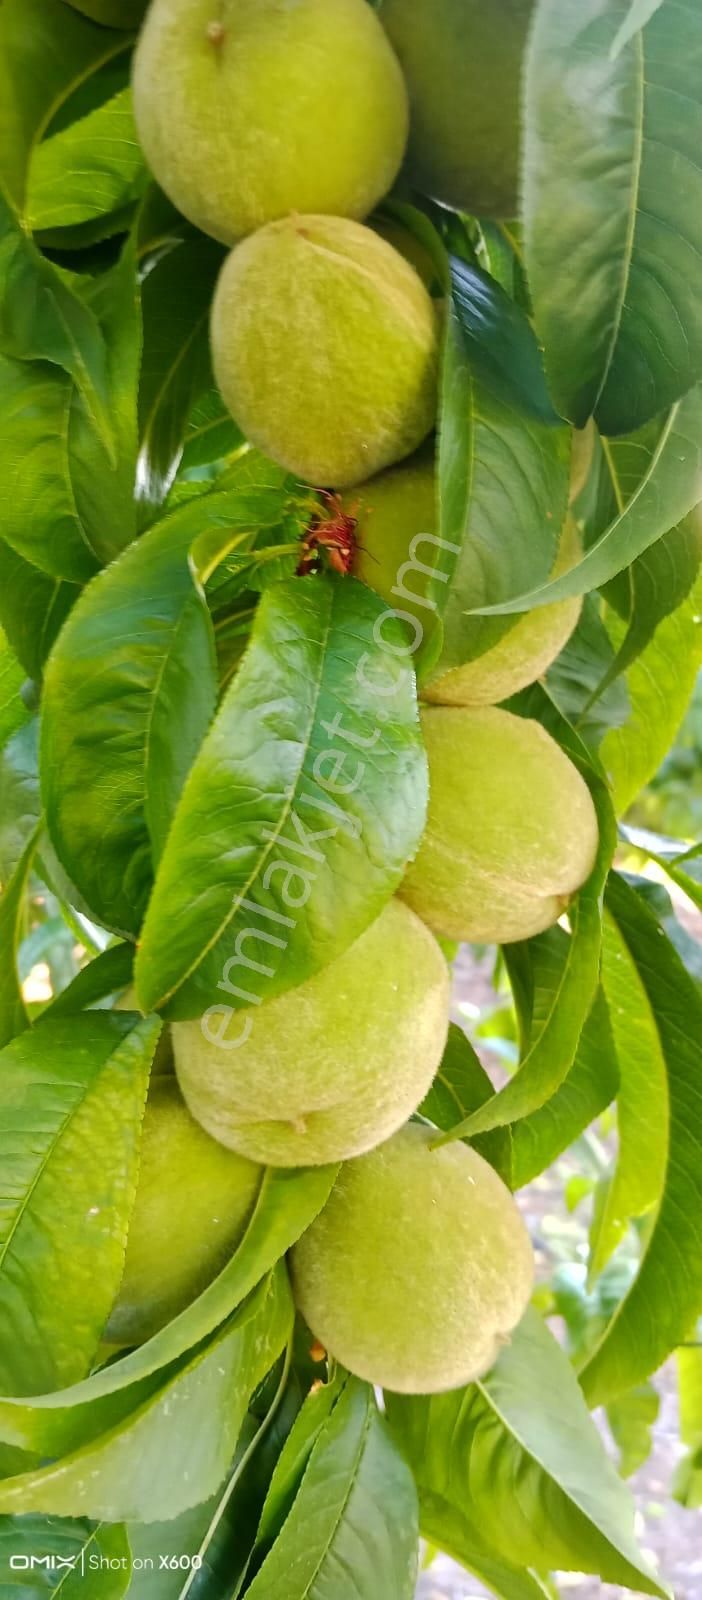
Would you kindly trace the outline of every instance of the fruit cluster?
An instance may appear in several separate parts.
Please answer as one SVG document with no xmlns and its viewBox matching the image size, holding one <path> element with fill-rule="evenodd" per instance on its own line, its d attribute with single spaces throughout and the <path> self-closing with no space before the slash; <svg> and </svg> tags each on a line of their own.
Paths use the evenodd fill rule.
<svg viewBox="0 0 702 1600">
<path fill-rule="evenodd" d="M 250 1213 L 260 1168 L 343 1163 L 329 1202 L 291 1255 L 297 1301 L 315 1337 L 354 1373 L 395 1390 L 427 1393 L 469 1381 L 485 1371 L 525 1308 L 532 1282 L 531 1248 L 511 1195 L 487 1163 L 463 1142 L 437 1147 L 435 1129 L 414 1116 L 432 1086 L 448 1028 L 448 971 L 437 937 L 501 943 L 526 938 L 555 924 L 594 866 L 599 834 L 591 795 L 579 773 L 539 724 L 514 715 L 498 704 L 545 672 L 576 625 L 579 605 L 568 600 L 525 616 L 485 654 L 475 656 L 466 617 L 464 660 L 440 661 L 424 692 L 422 723 L 429 763 L 430 799 L 426 834 L 399 893 L 347 953 L 304 984 L 259 1006 L 251 1034 L 233 1056 L 208 1039 L 198 1020 L 172 1025 L 176 1076 L 156 1076 L 146 1114 L 142 1169 L 123 1285 L 108 1334 L 118 1344 L 146 1338 L 210 1280 L 237 1243 Z M 245 437 L 302 481 L 338 496 L 348 526 L 357 527 L 354 574 L 389 601 L 418 541 L 437 533 L 433 448 L 443 311 L 429 263 L 396 221 L 365 222 L 401 172 L 436 199 L 500 215 L 515 208 L 518 59 L 531 6 L 528 0 L 511 0 L 509 28 L 483 34 L 479 49 L 499 62 L 512 112 L 495 128 L 470 126 L 464 71 L 480 71 L 468 0 L 387 0 L 378 16 L 365 0 L 153 0 L 136 51 L 133 94 L 140 140 L 157 181 L 189 220 L 229 246 L 212 308 L 212 351 L 221 393 Z M 568 529 L 558 559 L 565 568 L 578 552 Z M 427 599 L 420 581 L 409 603 L 421 618 Z M 481 141 L 491 145 L 489 186 L 479 159 Z M 489 119 L 492 101 L 481 83 L 480 107 Z"/>
</svg>

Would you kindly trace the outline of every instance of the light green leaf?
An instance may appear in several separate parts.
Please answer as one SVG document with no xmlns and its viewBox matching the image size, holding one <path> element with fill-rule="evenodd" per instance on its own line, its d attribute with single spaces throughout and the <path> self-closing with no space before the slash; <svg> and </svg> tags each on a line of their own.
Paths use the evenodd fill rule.
<svg viewBox="0 0 702 1600">
<path fill-rule="evenodd" d="M 627 673 L 626 680 L 631 706 L 631 717 L 622 727 L 610 730 L 604 738 L 600 753 L 611 784 L 617 814 L 623 814 L 661 765 L 684 718 L 702 662 L 702 581 L 698 580 L 689 599 L 659 625 L 652 640 Z M 623 636 L 623 628 L 617 623 L 615 638 Z"/>
<path fill-rule="evenodd" d="M 627 433 L 678 400 L 702 376 L 702 317 L 697 289 L 702 239 L 702 172 L 698 162 L 702 122 L 702 16 L 693 0 L 665 0 L 632 13 L 627 0 L 581 0 L 577 6 L 563 6 L 559 0 L 540 0 L 527 65 L 524 194 L 526 259 L 536 316 L 556 405 L 579 427 L 593 411 L 603 434 Z"/>
<path fill-rule="evenodd" d="M 264 1169 L 259 1196 L 245 1235 L 233 1258 L 200 1297 L 147 1343 L 71 1388 L 27 1401 L 8 1398 L 0 1399 L 0 1440 L 48 1456 L 70 1451 L 114 1426 L 154 1393 L 162 1380 L 160 1375 L 215 1331 L 294 1244 L 324 1206 L 339 1170 L 336 1166 L 303 1170 Z"/>
<path fill-rule="evenodd" d="M 131 91 L 127 87 L 85 116 L 47 138 L 35 148 L 30 170 L 27 199 L 28 222 L 33 231 L 65 228 L 107 215 L 135 203 L 146 189 L 149 177 L 138 141 L 133 116 Z"/>
<path fill-rule="evenodd" d="M 37 831 L 41 816 L 38 782 L 38 718 L 34 717 L 23 728 L 19 729 L 0 752 L 0 883 L 6 884 L 17 868 L 20 859 L 31 838 Z"/>
<path fill-rule="evenodd" d="M 615 1098 L 619 1081 L 619 1070 L 607 1005 L 600 988 L 580 1036 L 573 1064 L 559 1089 L 541 1108 L 512 1126 L 512 1146 L 513 1188 L 518 1189 L 529 1183 L 553 1163 L 585 1130 Z M 554 930 L 550 943 L 539 941 L 537 951 L 527 944 L 523 949 L 525 959 L 534 964 L 535 982 L 547 985 L 547 991 L 558 982 L 563 969 L 561 953 L 555 947 L 568 937 L 559 930 Z"/>
<path fill-rule="evenodd" d="M 27 1019 L 19 983 L 17 967 L 17 949 L 19 943 L 27 882 L 38 840 L 38 830 L 34 830 L 25 846 L 14 870 L 2 889 L 0 900 L 0 1049 L 25 1028 Z"/>
<path fill-rule="evenodd" d="M 653 1446 L 653 1429 L 660 1411 L 660 1397 L 652 1384 L 646 1383 L 631 1389 L 607 1406 L 607 1419 L 611 1432 L 619 1451 L 619 1474 L 625 1479 L 633 1475 L 649 1459 Z"/>
<path fill-rule="evenodd" d="M 0 630 L 0 750 L 4 747 L 13 734 L 29 719 L 30 714 L 22 700 L 20 694 L 26 676 L 11 647 L 1 627 Z"/>
<path fill-rule="evenodd" d="M 354 1378 L 348 1378 L 312 1449 L 300 1488 L 276 1541 L 245 1593 L 253 1600 L 323 1600 L 331 1593 L 339 1600 L 412 1600 L 417 1576 L 418 1533 L 416 1492 L 410 1471 L 389 1436 L 370 1387 Z"/>
<path fill-rule="evenodd" d="M 702 385 L 698 385 L 671 409 L 661 429 L 656 449 L 650 459 L 648 469 L 636 490 L 623 508 L 588 548 L 580 561 L 566 572 L 544 584 L 530 588 L 512 599 L 483 609 L 486 614 L 507 615 L 601 588 L 626 568 L 686 517 L 698 505 L 702 472 Z"/>
<path fill-rule="evenodd" d="M 144 1010 L 168 1008 L 171 1015 L 195 1017 L 222 1000 L 232 1009 L 287 991 L 342 953 L 377 916 L 399 883 L 425 825 L 426 761 L 420 740 L 414 678 L 401 624 L 386 612 L 382 601 L 355 580 L 320 577 L 277 584 L 261 600 L 247 654 L 192 768 L 166 844 L 144 924 L 135 966 L 137 989 Z"/>
<path fill-rule="evenodd" d="M 160 1388 L 121 1423 L 60 1461 L 0 1483 L 0 1511 L 17 1514 L 35 1511 L 70 1517 L 87 1516 L 94 1520 L 157 1521 L 172 1517 L 210 1497 L 227 1472 L 246 1413 L 249 1397 L 271 1368 L 289 1338 L 294 1316 L 288 1280 L 282 1267 L 264 1281 L 214 1339 L 168 1376 Z"/>
<path fill-rule="evenodd" d="M 0 1052 L 0 1142 L 3 1146 L 0 1218 L 0 1314 L 5 1332 L 0 1350 L 0 1385 L 4 1394 L 32 1395 L 78 1381 L 89 1372 L 122 1276 L 128 1224 L 136 1190 L 140 1133 L 151 1062 L 160 1029 L 158 1019 L 142 1020 L 128 1014 L 92 1013 L 66 1021 L 43 1021 Z"/>
<path fill-rule="evenodd" d="M 544 1574 L 552 1569 L 594 1572 L 603 1580 L 654 1595 L 666 1595 L 649 1570 L 634 1540 L 634 1505 L 604 1451 L 596 1426 L 588 1413 L 568 1358 L 534 1310 L 528 1312 L 491 1372 L 480 1382 L 445 1395 L 411 1398 L 387 1395 L 389 1421 L 416 1477 L 420 1495 L 420 1521 L 426 1495 L 430 1512 L 437 1499 L 449 1515 L 455 1510 L 474 1527 L 494 1558 Z"/>
<path fill-rule="evenodd" d="M 702 1072 L 702 1002 L 698 985 L 690 977 L 651 911 L 622 879 L 612 875 L 606 901 L 638 974 L 648 1027 L 655 1029 L 668 1076 L 669 1120 L 664 1191 L 637 1277 L 579 1376 L 590 1404 L 608 1401 L 647 1378 L 683 1340 L 702 1306 L 702 1100 L 699 1092 Z"/>
<path fill-rule="evenodd" d="M 617 1101 L 618 1151 L 616 1165 L 593 1227 L 589 1272 L 591 1280 L 598 1276 L 626 1233 L 631 1220 L 643 1216 L 659 1203 L 665 1182 L 670 1132 L 670 1115 L 667 1068 L 657 1028 L 651 1017 L 644 986 L 624 939 L 612 919 L 605 918 L 603 931 L 602 976 L 619 1063 L 620 1079 Z"/>
</svg>

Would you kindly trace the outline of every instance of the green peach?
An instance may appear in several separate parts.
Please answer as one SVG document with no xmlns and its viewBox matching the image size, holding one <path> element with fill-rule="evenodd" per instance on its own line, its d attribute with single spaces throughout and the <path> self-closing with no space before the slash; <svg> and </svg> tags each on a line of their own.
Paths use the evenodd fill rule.
<svg viewBox="0 0 702 1600">
<path fill-rule="evenodd" d="M 411 453 L 433 427 L 436 408 L 438 330 L 435 306 L 414 269 L 387 243 L 363 225 L 336 217 L 303 216 L 273 223 L 239 245 L 224 264 L 216 290 L 212 314 L 212 345 L 215 374 L 224 399 L 245 436 L 267 455 L 309 484 L 343 489 Z"/>
<path fill-rule="evenodd" d="M 130 1221 L 124 1272 L 118 1296 L 104 1336 L 110 1344 L 137 1344 L 149 1339 L 199 1295 L 218 1274 L 239 1243 L 256 1202 L 263 1169 L 228 1150 L 208 1136 L 188 1112 L 173 1077 L 163 1076 L 153 1079 L 144 1118 L 140 1172 L 134 1209 Z"/>
<path fill-rule="evenodd" d="M 392 186 L 403 156 L 408 130 L 407 94 L 399 65 L 368 0 L 153 0 L 134 57 L 134 104 L 138 133 L 150 168 L 170 199 L 196 225 L 228 245 L 272 220 L 295 212 L 327 212 L 355 218 L 365 217 Z"/>
<path fill-rule="evenodd" d="M 357 514 L 359 547 L 354 568 L 355 575 L 379 593 L 392 606 L 411 612 L 425 626 L 430 613 L 422 602 L 427 586 L 427 572 L 437 557 L 428 538 L 437 532 L 437 501 L 433 450 L 424 449 L 408 462 L 377 477 L 347 499 L 345 508 Z M 457 664 L 440 659 L 430 680 L 423 689 L 424 698 L 432 702 L 457 705 L 494 704 L 506 699 L 543 675 L 563 649 L 578 622 L 583 601 L 578 597 L 538 608 L 520 616 L 506 634 L 486 652 Z M 574 523 L 565 524 L 554 575 L 571 567 L 579 556 L 580 544 Z M 452 651 L 469 653 L 477 635 L 478 621 L 461 611 L 459 638 Z M 416 564 L 412 565 L 413 540 Z"/>
<path fill-rule="evenodd" d="M 405 905 L 393 900 L 346 953 L 297 988 L 262 1004 L 255 1012 L 237 1012 L 234 1034 L 243 1035 L 250 1020 L 250 1030 L 239 1048 L 228 1049 L 206 1037 L 199 1021 L 173 1024 L 176 1073 L 189 1108 L 209 1134 L 251 1159 L 280 1167 L 322 1165 L 362 1153 L 392 1134 L 425 1098 L 441 1059 L 448 1027 L 448 968 L 434 938 Z"/>
<path fill-rule="evenodd" d="M 380 16 L 401 63 L 409 87 L 411 116 L 408 175 L 417 188 L 451 207 L 485 217 L 516 217 L 519 205 L 520 95 L 523 54 L 534 0 L 383 0 Z"/>
<path fill-rule="evenodd" d="M 528 938 L 554 925 L 592 871 L 598 849 L 598 824 L 591 795 L 579 772 L 540 724 L 494 707 L 459 708 L 427 707 L 421 717 L 429 764 L 430 798 L 427 828 L 417 856 L 407 871 L 400 894 L 438 935 L 482 943 L 505 943 Z"/>
<path fill-rule="evenodd" d="M 314 1336 L 344 1367 L 369 1382 L 401 1393 L 432 1393 L 467 1384 L 488 1371 L 528 1305 L 533 1279 L 533 1257 L 528 1235 L 512 1196 L 492 1168 L 471 1147 L 459 1142 L 433 1150 L 434 1129 L 412 1123 L 374 1151 L 344 1165 L 325 1208 L 292 1251 L 291 1266 L 295 1299 Z"/>
</svg>

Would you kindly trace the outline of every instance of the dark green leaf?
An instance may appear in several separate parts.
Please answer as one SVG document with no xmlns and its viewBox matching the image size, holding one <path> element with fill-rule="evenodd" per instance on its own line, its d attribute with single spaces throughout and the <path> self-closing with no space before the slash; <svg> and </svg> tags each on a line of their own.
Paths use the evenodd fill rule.
<svg viewBox="0 0 702 1600">
<path fill-rule="evenodd" d="M 18 1595 L 23 1600 L 80 1600 L 119 1600 L 128 1588 L 131 1562 L 128 1539 L 123 1525 L 92 1524 L 86 1521 L 30 1515 L 21 1517 L 6 1516 L 0 1518 L 0 1592 L 5 1597 Z M 29 1565 L 30 1558 L 55 1557 L 56 1567 Z M 10 1557 L 27 1558 L 28 1568 L 10 1567 Z M 91 1560 L 99 1564 L 91 1568 Z"/>
<path fill-rule="evenodd" d="M 41 812 L 38 783 L 38 720 L 35 716 L 28 724 L 17 732 L 0 753 L 0 882 L 5 883 L 11 878 L 31 837 L 36 834 Z"/>
<path fill-rule="evenodd" d="M 253 1600 L 322 1600 L 331 1592 L 339 1600 L 412 1600 L 416 1580 L 418 1536 L 416 1491 L 410 1471 L 387 1432 L 370 1386 L 348 1377 L 312 1449 L 300 1488 L 280 1533 L 246 1593 Z"/>
<path fill-rule="evenodd" d="M 702 251 L 702 172 L 698 161 L 702 124 L 702 16 L 693 0 L 662 0 L 644 29 L 622 29 L 628 7 L 624 0 L 583 0 L 576 6 L 541 0 L 531 40 L 526 79 L 526 137 L 524 192 L 527 264 L 539 331 L 546 349 L 547 368 L 558 407 L 580 427 L 593 411 L 604 434 L 627 433 L 678 400 L 702 376 L 702 319 L 698 291 L 699 258 Z"/>
<path fill-rule="evenodd" d="M 623 1585 L 645 1593 L 665 1596 L 635 1545 L 633 1503 L 606 1456 L 596 1426 L 590 1418 L 568 1359 L 535 1311 L 529 1311 L 487 1378 L 462 1390 L 430 1397 L 387 1397 L 389 1420 L 418 1481 L 422 1527 L 427 1499 L 430 1528 L 436 1501 L 449 1525 L 456 1513 L 459 1526 L 476 1527 L 481 1544 L 497 1559 L 543 1573 L 553 1569 L 596 1572 L 603 1581 Z"/>
<path fill-rule="evenodd" d="M 493 605 L 549 576 L 553 566 L 566 509 L 570 450 L 569 432 L 556 417 L 547 394 L 539 348 L 526 316 L 489 275 L 454 258 L 451 263 L 453 292 L 447 360 L 455 375 L 445 396 L 440 437 L 440 486 L 442 535 L 459 546 L 450 585 L 441 601 L 444 629 L 442 668 L 452 668 L 483 652 L 509 625 L 466 615 L 477 607 Z"/>
<path fill-rule="evenodd" d="M 143 1009 L 158 1009 L 172 1001 L 169 1014 L 193 1017 L 213 1006 L 222 993 L 233 1008 L 287 991 L 342 953 L 376 917 L 399 883 L 426 821 L 426 762 L 420 739 L 414 681 L 403 628 L 373 593 L 354 580 L 321 577 L 278 584 L 262 597 L 247 655 L 193 766 L 165 848 L 142 933 L 134 974 Z M 237 966 L 245 967 L 245 982 L 233 982 Z"/>
<path fill-rule="evenodd" d="M 140 1133 L 150 1067 L 159 1031 L 158 1021 L 102 1012 L 64 1021 L 45 1021 L 7 1046 L 0 1056 L 0 1093 L 3 1154 L 0 1241 L 0 1306 L 5 1334 L 0 1352 L 0 1383 L 4 1394 L 33 1395 L 81 1380 L 89 1371 L 122 1276 L 128 1224 L 136 1190 Z"/>
<path fill-rule="evenodd" d="M 53 1018 L 77 1015 L 109 996 L 128 987 L 131 982 L 134 956 L 134 946 L 128 943 L 118 943 L 106 949 L 78 973 L 71 983 L 52 1003 L 45 1014 Z"/>
<path fill-rule="evenodd" d="M 51 578 L 20 556 L 0 539 L 0 620 L 14 651 L 28 675 L 37 680 L 41 678 L 45 660 L 62 625 L 80 591 L 78 586 Z"/>
<path fill-rule="evenodd" d="M 98 29 L 61 0 L 3 0 L 0 32 L 0 179 L 18 213 L 24 212 L 26 182 L 32 151 L 50 121 L 70 98 L 75 89 L 126 49 L 125 35 Z"/>
<path fill-rule="evenodd" d="M 420 1108 L 421 1114 L 441 1130 L 448 1131 L 493 1097 L 493 1085 L 468 1038 L 456 1024 L 451 1023 L 445 1052 L 431 1090 Z M 510 1128 L 501 1128 L 482 1136 L 478 1135 L 471 1141 L 479 1152 L 496 1169 L 507 1185 L 512 1185 L 512 1141 Z"/>
<path fill-rule="evenodd" d="M 140 336 L 133 248 L 127 245 L 117 266 L 85 288 L 85 297 L 105 335 L 108 352 L 106 378 L 117 456 L 111 461 L 94 427 L 81 394 L 67 373 L 45 361 L 0 360 L 0 403 L 4 422 L 0 447 L 0 469 L 9 499 L 2 534 L 20 557 L 53 577 L 81 584 L 131 541 L 135 531 L 133 493 L 136 470 L 135 390 L 139 365 Z"/>
<path fill-rule="evenodd" d="M 0 1483 L 0 1510 L 16 1514 L 35 1511 L 71 1517 L 86 1515 L 95 1520 L 159 1521 L 174 1516 L 208 1498 L 221 1483 L 229 1467 L 251 1395 L 268 1372 L 289 1339 L 293 1318 L 292 1295 L 282 1266 L 259 1286 L 236 1314 L 212 1340 L 169 1375 L 160 1388 L 121 1423 L 60 1461 Z"/>
<path fill-rule="evenodd" d="M 648 1377 L 684 1339 L 702 1304 L 702 1119 L 700 1093 L 702 1066 L 702 998 L 652 913 L 619 876 L 611 876 L 607 904 L 638 973 L 640 1002 L 646 1004 L 648 1025 L 656 1030 L 668 1076 L 669 1128 L 664 1192 L 638 1275 L 600 1343 L 580 1374 L 589 1403 L 608 1401 Z"/>
<path fill-rule="evenodd" d="M 150 270 L 143 284 L 144 350 L 139 397 L 141 454 L 140 465 L 140 492 L 146 501 L 157 506 L 168 492 L 184 443 L 188 424 L 198 401 L 212 390 L 213 380 L 209 344 L 209 315 L 214 285 L 225 254 L 221 246 L 200 237 L 188 240 L 163 256 Z"/>
</svg>

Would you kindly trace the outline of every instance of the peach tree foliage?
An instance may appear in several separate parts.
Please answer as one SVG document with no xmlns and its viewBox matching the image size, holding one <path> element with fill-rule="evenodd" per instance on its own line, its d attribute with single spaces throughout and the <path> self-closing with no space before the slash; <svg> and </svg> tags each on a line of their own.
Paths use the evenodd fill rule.
<svg viewBox="0 0 702 1600">
<path fill-rule="evenodd" d="M 310 573 L 315 495 L 243 444 L 213 382 L 206 324 L 223 250 L 186 223 L 150 180 L 134 139 L 128 61 L 143 6 L 107 0 L 5 0 L 0 10 L 0 457 L 4 490 L 0 545 L 0 1144 L 0 1566 L 4 1593 L 27 1579 L 23 1558 L 45 1551 L 83 1567 L 86 1596 L 197 1595 L 198 1600 L 412 1600 L 420 1533 L 505 1600 L 538 1600 L 555 1570 L 589 1573 L 632 1592 L 665 1593 L 634 1540 L 632 1502 L 589 1413 L 602 1404 L 622 1430 L 650 1376 L 682 1349 L 686 1444 L 700 1444 L 693 1331 L 702 1309 L 702 997 L 665 897 L 615 863 L 617 825 L 674 743 L 701 660 L 698 508 L 702 479 L 702 308 L 699 257 L 702 24 L 693 6 L 669 0 L 539 0 L 526 68 L 522 223 L 510 228 L 441 210 L 419 194 L 388 205 L 431 258 L 446 301 L 438 436 L 442 553 L 429 590 L 437 620 L 408 666 L 402 621 L 377 626 L 384 604 L 333 559 Z M 510 710 L 539 719 L 580 769 L 598 810 L 601 853 L 564 926 L 504 950 L 520 1037 L 518 1070 L 498 1092 L 457 1028 L 423 1110 L 448 1139 L 469 1138 L 515 1191 L 549 1169 L 610 1105 L 618 1106 L 618 1155 L 599 1184 L 591 1239 L 590 1326 L 568 1357 L 541 1311 L 574 1310 L 564 1291 L 540 1297 L 486 1379 L 430 1398 L 385 1396 L 340 1369 L 325 1383 L 295 1320 L 284 1258 L 328 1198 L 333 1171 L 266 1171 L 245 1237 L 217 1280 L 148 1344 L 107 1363 L 99 1339 L 117 1290 L 151 1062 L 164 1021 L 197 1016 L 242 935 L 255 941 L 254 1001 L 283 993 L 343 955 L 394 894 L 423 829 L 426 778 L 415 701 L 443 638 L 450 653 L 472 609 L 479 655 L 532 606 L 584 596 L 580 626 L 545 681 L 510 701 Z M 325 840 L 314 890 L 286 929 L 284 960 L 269 955 L 282 910 L 273 883 L 253 911 L 247 897 L 264 834 L 279 833 L 290 863 Z M 550 577 L 566 504 L 575 430 L 589 426 L 593 448 L 575 505 L 583 552 L 569 572 Z M 349 734 L 368 751 L 360 786 L 313 809 L 311 779 Z M 634 842 L 700 907 L 702 894 L 695 844 L 635 836 Z M 38 961 L 48 963 L 54 999 L 28 1003 L 21 982 Z M 390 672 L 396 692 L 378 744 L 374 676 Z M 632 1269 L 611 1277 L 614 1254 L 631 1224 L 641 1243 Z M 145 1017 L 107 1003 L 135 979 Z M 241 753 L 235 796 L 226 760 L 233 741 Z M 33 1592 L 49 1591 L 58 1576 L 40 1568 Z M 692 1465 L 677 1490 L 693 1501 Z"/>
</svg>

